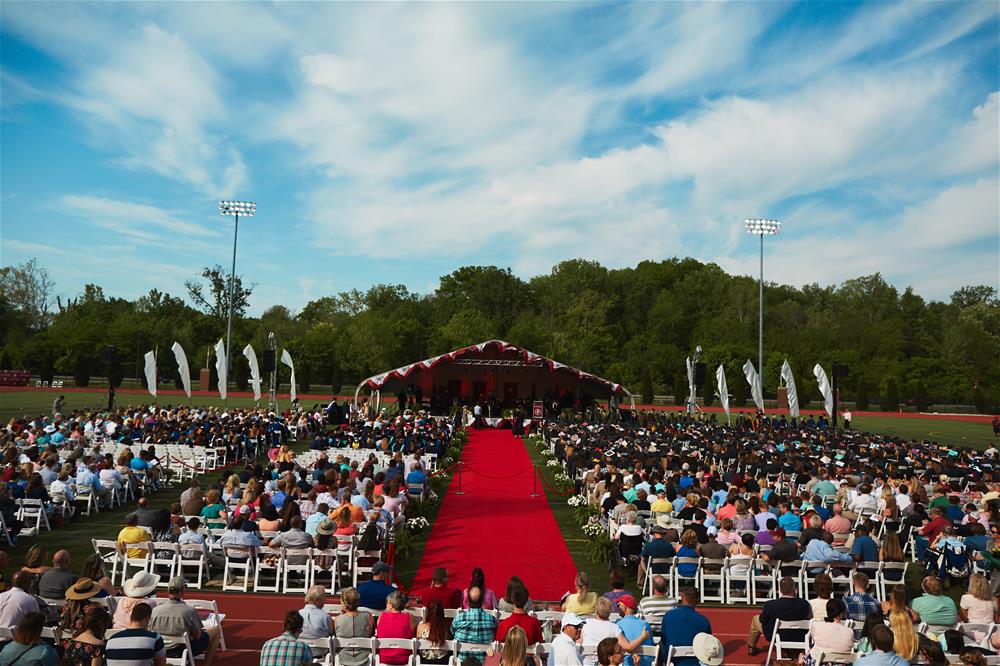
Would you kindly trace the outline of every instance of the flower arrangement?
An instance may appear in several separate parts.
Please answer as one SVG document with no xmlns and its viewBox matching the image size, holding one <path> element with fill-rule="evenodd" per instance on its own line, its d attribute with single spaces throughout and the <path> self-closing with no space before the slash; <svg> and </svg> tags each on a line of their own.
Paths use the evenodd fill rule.
<svg viewBox="0 0 1000 666">
<path fill-rule="evenodd" d="M 559 461 L 554 459 L 551 459 L 546 462 L 547 467 L 554 468 L 559 467 L 560 465 Z"/>
<path fill-rule="evenodd" d="M 419 516 L 417 517 L 406 520 L 406 527 L 412 532 L 421 532 L 429 528 L 430 524 L 428 520 L 425 517 Z"/>
<path fill-rule="evenodd" d="M 578 507 L 586 505 L 587 501 L 586 497 L 582 495 L 572 495 L 567 499 L 567 504 L 573 507 Z"/>
<path fill-rule="evenodd" d="M 595 539 L 607 531 L 605 527 L 601 525 L 599 521 L 594 519 L 585 524 L 581 528 L 585 535 L 586 535 L 592 539 Z"/>
<path fill-rule="evenodd" d="M 571 478 L 564 472 L 560 471 L 553 476 L 554 480 L 559 484 L 564 485 L 568 485 L 572 484 Z"/>
</svg>

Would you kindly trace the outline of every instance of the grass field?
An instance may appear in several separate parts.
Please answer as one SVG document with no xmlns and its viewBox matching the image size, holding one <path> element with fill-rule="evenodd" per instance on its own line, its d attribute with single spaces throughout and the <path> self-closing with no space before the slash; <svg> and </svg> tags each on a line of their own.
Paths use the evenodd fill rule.
<svg viewBox="0 0 1000 666">
<path fill-rule="evenodd" d="M 945 419 L 866 416 L 856 416 L 851 424 L 853 428 L 871 432 L 876 432 L 909 439 L 927 439 L 954 446 L 967 446 L 984 450 L 992 443 L 998 442 L 993 433 L 991 424 Z"/>
</svg>

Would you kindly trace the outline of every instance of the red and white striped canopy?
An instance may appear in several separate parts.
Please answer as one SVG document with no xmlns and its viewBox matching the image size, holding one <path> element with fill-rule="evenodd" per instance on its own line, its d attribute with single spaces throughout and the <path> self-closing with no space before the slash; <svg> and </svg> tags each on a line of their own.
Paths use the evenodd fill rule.
<svg viewBox="0 0 1000 666">
<path fill-rule="evenodd" d="M 611 394 L 632 396 L 629 392 L 621 385 L 556 361 L 501 340 L 489 340 L 394 369 L 368 378 L 361 383 L 374 390 L 380 390 L 390 379 L 405 379 L 415 372 L 427 370 L 462 359 L 474 359 L 498 353 L 508 357 L 517 356 L 527 365 L 545 367 L 551 372 L 557 371 L 571 375 L 578 379 L 604 386 Z"/>
</svg>

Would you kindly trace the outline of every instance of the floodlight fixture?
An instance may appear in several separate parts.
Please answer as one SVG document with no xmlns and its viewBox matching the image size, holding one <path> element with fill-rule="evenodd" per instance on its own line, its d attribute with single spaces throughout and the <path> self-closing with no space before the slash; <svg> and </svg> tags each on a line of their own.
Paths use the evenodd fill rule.
<svg viewBox="0 0 1000 666">
<path fill-rule="evenodd" d="M 760 392 L 763 396 L 763 377 L 764 373 L 763 348 L 763 321 L 764 305 L 763 298 L 764 282 L 763 277 L 764 237 L 777 235 L 780 231 L 782 224 L 779 220 L 759 218 L 761 219 L 747 218 L 744 222 L 747 233 L 760 236 L 760 273 L 759 296 L 758 364 L 757 370 Z"/>
<path fill-rule="evenodd" d="M 255 202 L 246 201 L 224 200 L 219 202 L 219 207 L 221 215 L 244 216 L 249 217 L 254 215 L 256 207 Z"/>
<path fill-rule="evenodd" d="M 782 224 L 780 221 L 767 219 L 745 219 L 745 228 L 748 233 L 762 236 L 767 235 L 777 235 L 780 231 Z"/>
<path fill-rule="evenodd" d="M 226 343 L 226 374 L 227 383 L 232 370 L 231 359 L 231 339 L 233 304 L 235 293 L 235 271 L 239 216 L 250 217 L 254 216 L 256 209 L 256 203 L 251 201 L 227 200 L 220 200 L 219 205 L 220 214 L 235 217 L 233 252 L 229 291 Z"/>
</svg>

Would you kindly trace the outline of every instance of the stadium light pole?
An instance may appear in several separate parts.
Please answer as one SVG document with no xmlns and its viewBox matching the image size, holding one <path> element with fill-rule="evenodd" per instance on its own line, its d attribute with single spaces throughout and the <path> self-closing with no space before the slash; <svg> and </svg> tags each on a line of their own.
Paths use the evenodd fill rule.
<svg viewBox="0 0 1000 666">
<path fill-rule="evenodd" d="M 760 236 L 760 274 L 759 297 L 758 366 L 758 378 L 762 397 L 763 395 L 763 337 L 764 305 L 763 297 L 764 283 L 763 273 L 764 237 L 770 235 L 777 235 L 781 227 L 781 222 L 777 220 L 761 219 L 745 219 L 745 228 L 748 233 Z"/>
<path fill-rule="evenodd" d="M 235 272 L 239 216 L 251 217 L 255 215 L 256 202 L 224 200 L 219 202 L 219 207 L 221 215 L 230 215 L 235 217 L 233 253 L 229 290 L 226 347 L 227 360 L 226 365 L 226 379 L 227 385 L 231 371 L 231 336 L 233 305 L 235 286 Z"/>
</svg>

